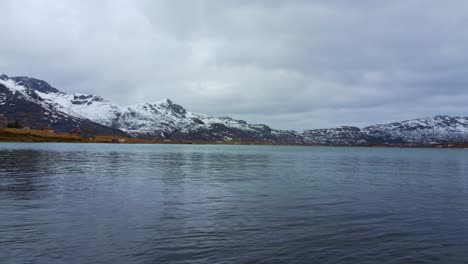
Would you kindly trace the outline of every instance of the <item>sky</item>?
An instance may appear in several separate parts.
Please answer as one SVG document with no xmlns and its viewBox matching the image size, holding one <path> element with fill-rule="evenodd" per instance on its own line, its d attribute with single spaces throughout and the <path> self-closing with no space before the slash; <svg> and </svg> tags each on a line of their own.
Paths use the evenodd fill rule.
<svg viewBox="0 0 468 264">
<path fill-rule="evenodd" d="M 150 0 L 0 0 L 0 72 L 12 76 L 28 76 L 45 80 L 62 91 L 96 94 L 120 105 L 158 101 L 166 97 L 190 111 L 221 116 L 229 116 L 255 123 L 263 123 L 275 128 L 290 129 L 324 128 L 345 125 L 360 126 L 442 114 L 468 116 L 468 2 L 460 0 L 399 0 L 385 1 L 363 0 L 350 1 L 340 0 L 293 1 L 273 0 L 191 1 L 173 0 L 164 1 Z"/>
</svg>

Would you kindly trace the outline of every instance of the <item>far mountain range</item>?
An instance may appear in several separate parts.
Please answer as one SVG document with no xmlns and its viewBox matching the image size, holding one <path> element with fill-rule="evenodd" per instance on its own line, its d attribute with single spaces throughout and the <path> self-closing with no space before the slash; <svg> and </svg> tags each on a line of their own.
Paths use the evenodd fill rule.
<svg viewBox="0 0 468 264">
<path fill-rule="evenodd" d="M 144 103 L 127 106 L 119 106 L 99 96 L 89 94 L 65 93 L 41 80 L 28 77 L 9 77 L 3 74 L 0 78 L 0 119 L 18 123 L 33 128 L 50 127 L 57 131 L 67 132 L 73 130 L 80 130 L 83 134 L 96 135 L 114 135 L 159 140 L 208 142 L 234 142 L 301 145 L 429 145 L 468 143 L 468 117 L 460 117 L 443 115 L 391 123 L 373 125 L 362 128 L 348 126 L 326 129 L 310 129 L 301 131 L 273 129 L 263 124 L 252 124 L 225 116 L 219 117 L 191 112 L 167 99 L 158 102 Z"/>
</svg>

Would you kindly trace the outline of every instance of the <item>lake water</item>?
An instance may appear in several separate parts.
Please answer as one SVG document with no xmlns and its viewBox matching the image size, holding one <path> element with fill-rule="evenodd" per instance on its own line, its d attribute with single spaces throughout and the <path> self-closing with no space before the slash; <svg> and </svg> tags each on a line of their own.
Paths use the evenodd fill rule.
<svg viewBox="0 0 468 264">
<path fill-rule="evenodd" d="M 468 263 L 468 150 L 376 148 L 177 145 L 40 144 L 1 143 L 0 151 L 0 263 Z"/>
</svg>

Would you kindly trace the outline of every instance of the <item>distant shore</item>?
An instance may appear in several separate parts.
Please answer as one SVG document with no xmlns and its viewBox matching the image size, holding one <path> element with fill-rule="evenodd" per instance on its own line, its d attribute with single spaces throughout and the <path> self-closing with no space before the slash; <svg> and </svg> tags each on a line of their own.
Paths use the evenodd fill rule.
<svg viewBox="0 0 468 264">
<path fill-rule="evenodd" d="M 324 145 L 296 144 L 281 144 L 270 142 L 254 142 L 232 141 L 199 141 L 177 140 L 151 140 L 108 135 L 108 136 L 103 135 L 91 137 L 83 137 L 79 135 L 62 132 L 54 132 L 31 129 L 0 128 L 0 142 L 4 142 L 57 143 L 105 143 L 128 144 L 173 144 L 222 145 L 269 145 L 292 146 L 326 146 Z M 336 145 L 336 147 L 389 147 L 412 148 L 468 148 L 468 142 L 464 143 L 450 143 L 426 145 L 410 144 L 372 144 L 350 145 Z"/>
<path fill-rule="evenodd" d="M 218 142 L 220 141 L 199 141 L 177 140 L 153 140 L 107 135 L 102 135 L 90 137 L 84 137 L 79 135 L 63 132 L 53 132 L 40 130 L 30 129 L 0 128 L 0 142 L 14 142 L 61 143 L 106 143 L 129 144 L 218 144 L 241 145 L 275 145 L 269 142 L 248 142 L 226 141 Z"/>
</svg>

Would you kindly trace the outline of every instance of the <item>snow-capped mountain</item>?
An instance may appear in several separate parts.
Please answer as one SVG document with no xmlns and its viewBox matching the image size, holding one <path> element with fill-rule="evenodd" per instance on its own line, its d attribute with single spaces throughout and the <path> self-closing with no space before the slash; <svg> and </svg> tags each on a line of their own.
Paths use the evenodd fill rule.
<svg viewBox="0 0 468 264">
<path fill-rule="evenodd" d="M 108 101 L 98 96 L 82 94 L 67 94 L 59 92 L 51 92 L 45 93 L 37 92 L 43 100 L 63 112 L 76 117 L 87 118 L 94 122 L 107 126 L 122 130 L 132 135 L 148 137 L 155 139 L 172 138 L 175 134 L 179 138 L 206 139 L 207 140 L 242 140 L 251 132 L 253 137 L 272 129 L 264 125 L 250 124 L 241 120 L 236 120 L 229 117 L 216 117 L 190 112 L 168 99 L 157 102 L 137 104 L 128 106 L 119 106 Z M 192 138 L 191 134 L 198 134 L 198 138 Z M 236 132 L 242 132 L 240 136 Z M 227 134 L 225 130 L 230 130 Z"/>
<path fill-rule="evenodd" d="M 387 124 L 380 124 L 366 127 L 361 131 L 370 137 L 378 137 L 387 136 L 390 140 L 400 141 L 408 143 L 426 143 L 446 141 L 457 142 L 464 142 L 468 141 L 468 117 L 436 116 L 434 117 L 417 119 L 391 123 Z"/>
<path fill-rule="evenodd" d="M 427 145 L 452 142 L 455 143 L 468 142 L 468 117 L 434 116 L 436 117 L 422 118 L 386 124 L 379 124 L 366 127 L 362 129 L 355 127 L 343 127 L 328 129 L 323 129 L 307 130 L 302 133 L 304 137 L 304 141 L 309 144 L 334 145 L 355 145 L 378 144 L 418 144 Z"/>
<path fill-rule="evenodd" d="M 265 141 L 274 142 L 279 132 L 272 134 L 272 129 L 265 125 L 257 124 L 249 124 L 245 121 L 233 119 L 229 117 L 217 117 L 191 112 L 167 99 L 158 102 L 137 104 L 128 106 L 118 106 L 96 95 L 80 94 L 69 94 L 61 92 L 43 81 L 25 77 L 10 77 L 2 74 L 0 82 L 11 90 L 23 94 L 35 94 L 24 98 L 41 106 L 45 109 L 52 109 L 62 115 L 74 117 L 80 119 L 88 119 L 92 122 L 123 131 L 133 136 L 157 139 L 163 139 L 174 138 L 178 139 L 227 141 L 232 140 Z"/>
<path fill-rule="evenodd" d="M 62 111 L 43 99 L 41 96 L 42 93 L 32 88 L 25 87 L 17 82 L 13 78 L 9 78 L 5 75 L 0 75 L 0 114 L 8 121 L 18 121 L 23 126 L 27 126 L 33 128 L 52 127 L 60 131 L 69 131 L 73 129 L 79 129 L 86 133 L 88 131 L 96 134 L 117 135 L 126 136 L 127 134 L 119 130 L 93 122 L 88 119 L 67 114 Z M 38 84 L 39 89 L 54 91 L 52 87 L 46 87 L 50 85 L 42 81 L 38 83 L 33 80 L 28 84 Z"/>
<path fill-rule="evenodd" d="M 462 117 L 439 116 L 370 126 L 362 128 L 348 126 L 326 129 L 315 129 L 299 132 L 291 130 L 277 130 L 262 124 L 250 124 L 242 120 L 238 120 L 227 117 L 217 117 L 191 112 L 167 99 L 158 102 L 137 104 L 128 106 L 120 106 L 112 103 L 99 96 L 86 94 L 70 94 L 64 93 L 51 86 L 47 82 L 27 77 L 9 77 L 5 75 L 0 75 L 0 115 L 4 115 L 8 120 L 18 120 L 32 127 L 49 126 L 65 131 L 74 128 L 82 128 L 86 127 L 94 133 L 130 135 L 136 137 L 155 139 L 165 139 L 207 141 L 236 141 L 283 144 L 330 145 L 408 144 L 425 145 L 444 143 L 453 143 L 468 142 L 468 118 Z"/>
<path fill-rule="evenodd" d="M 13 81 L 16 85 L 35 90 L 35 91 L 47 93 L 50 92 L 59 92 L 59 90 L 53 87 L 45 81 L 33 78 L 23 76 L 13 77 L 8 77 L 7 75 L 3 74 L 1 75 L 0 76 L 0 80 L 4 80 L 5 81 L 9 80 Z"/>
</svg>

